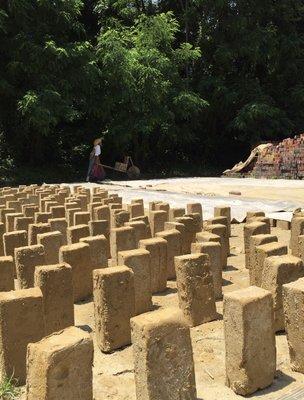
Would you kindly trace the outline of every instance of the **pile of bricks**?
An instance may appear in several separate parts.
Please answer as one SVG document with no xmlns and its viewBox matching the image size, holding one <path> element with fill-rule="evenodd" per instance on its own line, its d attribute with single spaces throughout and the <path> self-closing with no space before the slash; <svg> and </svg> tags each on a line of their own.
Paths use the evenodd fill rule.
<svg viewBox="0 0 304 400">
<path fill-rule="evenodd" d="M 251 173 L 252 176 L 258 178 L 274 178 L 297 179 L 304 179 L 304 134 L 286 139 L 277 145 L 273 145 L 265 149 L 259 157 Z"/>
</svg>

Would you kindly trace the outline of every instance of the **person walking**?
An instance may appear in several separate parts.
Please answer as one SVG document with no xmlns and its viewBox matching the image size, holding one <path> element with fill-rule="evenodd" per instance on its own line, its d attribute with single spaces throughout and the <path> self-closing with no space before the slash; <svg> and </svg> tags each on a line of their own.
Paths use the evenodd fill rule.
<svg viewBox="0 0 304 400">
<path fill-rule="evenodd" d="M 94 168 L 96 165 L 101 166 L 100 158 L 101 152 L 102 138 L 98 138 L 94 140 L 94 146 L 90 154 L 89 164 L 86 181 L 89 182 L 91 176 Z"/>
</svg>

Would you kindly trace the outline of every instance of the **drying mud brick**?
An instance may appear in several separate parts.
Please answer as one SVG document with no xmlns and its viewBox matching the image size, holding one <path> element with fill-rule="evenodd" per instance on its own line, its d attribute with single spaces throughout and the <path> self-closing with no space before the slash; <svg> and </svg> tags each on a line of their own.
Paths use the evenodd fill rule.
<svg viewBox="0 0 304 400">
<path fill-rule="evenodd" d="M 0 381 L 7 377 L 13 377 L 17 380 L 19 385 L 24 385 L 26 377 L 26 356 L 27 344 L 39 341 L 45 335 L 45 331 L 43 315 L 43 303 L 41 290 L 38 288 L 19 290 L 0 293 Z"/>
<path fill-rule="evenodd" d="M 200 216 L 201 221 L 203 221 L 203 212 L 201 203 L 190 203 L 186 205 L 187 214 L 191 214 L 198 213 Z"/>
<path fill-rule="evenodd" d="M 265 217 L 265 212 L 261 211 L 248 211 L 246 214 L 246 221 L 251 218 L 256 217 Z"/>
<path fill-rule="evenodd" d="M 67 264 L 55 264 L 57 265 L 37 266 L 35 270 L 35 286 L 37 286 L 41 289 L 43 296 L 43 305 L 46 335 L 56 332 L 67 327 L 74 325 L 74 308 L 73 287 L 72 268 Z"/>
<path fill-rule="evenodd" d="M 68 244 L 78 243 L 80 240 L 80 239 L 84 237 L 88 237 L 90 234 L 89 226 L 87 225 L 78 225 L 76 226 L 71 226 L 67 228 L 67 240 Z"/>
<path fill-rule="evenodd" d="M 110 243 L 111 253 L 113 265 L 117 265 L 117 255 L 119 251 L 131 250 L 137 248 L 134 229 L 131 227 L 126 226 L 126 227 L 117 228 L 111 229 L 110 234 Z"/>
<path fill-rule="evenodd" d="M 162 238 L 166 240 L 167 242 L 167 279 L 175 279 L 176 277 L 174 258 L 176 256 L 178 256 L 182 254 L 182 237 L 180 232 L 176 230 L 167 230 L 163 231 L 156 234 L 156 237 Z"/>
<path fill-rule="evenodd" d="M 185 214 L 184 217 L 190 217 L 193 221 L 193 231 L 196 233 L 201 232 L 202 228 L 202 221 L 201 217 L 199 213 L 194 213 L 190 214 Z"/>
<path fill-rule="evenodd" d="M 16 231 L 25 230 L 27 233 L 29 225 L 34 223 L 34 218 L 32 217 L 16 217 L 14 221 L 14 230 Z"/>
<path fill-rule="evenodd" d="M 24 216 L 23 215 L 22 213 L 8 213 L 10 214 L 6 214 L 6 231 L 9 232 L 10 232 L 14 230 L 14 226 L 15 218 L 20 217 Z"/>
<path fill-rule="evenodd" d="M 247 268 L 249 268 L 249 263 L 250 241 L 252 236 L 256 235 L 265 234 L 269 234 L 270 232 L 266 224 L 261 222 L 250 222 L 252 223 L 245 224 L 243 229 L 244 241 L 245 262 L 246 269 Z"/>
<path fill-rule="evenodd" d="M 34 218 L 36 212 L 39 212 L 39 207 L 36 205 L 26 205 L 22 206 L 22 211 L 24 215 L 24 216 Z"/>
<path fill-rule="evenodd" d="M 291 223 L 290 221 L 280 220 L 276 220 L 276 227 L 283 230 L 290 230 L 291 228 Z"/>
<path fill-rule="evenodd" d="M 299 243 L 299 236 L 303 235 L 304 233 L 304 217 L 293 217 L 291 223 L 291 233 L 290 246 L 292 255 L 297 256 L 301 255 L 300 254 Z"/>
<path fill-rule="evenodd" d="M 175 257 L 176 278 L 178 291 L 179 305 L 189 326 L 193 327 L 216 319 L 217 315 L 216 311 L 213 281 L 212 275 L 210 269 L 210 260 L 208 255 L 204 254 L 190 254 L 186 255 Z"/>
<path fill-rule="evenodd" d="M 156 203 L 155 207 L 155 211 L 165 211 L 166 213 L 166 221 L 168 221 L 169 217 L 170 206 L 169 203 L 163 202 L 158 202 L 160 203 Z"/>
<path fill-rule="evenodd" d="M 130 218 L 134 218 L 136 217 L 143 216 L 144 214 L 144 208 L 142 203 L 133 203 L 126 206 L 128 207 L 128 211 L 130 214 Z"/>
<path fill-rule="evenodd" d="M 156 211 L 150 211 L 149 218 L 151 229 L 151 233 L 154 238 L 155 236 L 156 233 L 164 230 L 164 226 L 168 219 L 168 215 L 166 211 L 160 210 Z"/>
<path fill-rule="evenodd" d="M 36 224 L 41 223 L 48 223 L 48 221 L 51 217 L 52 219 L 52 214 L 47 212 L 37 212 L 39 213 L 35 213 L 35 222 Z"/>
<path fill-rule="evenodd" d="M 136 389 L 136 399 L 139 400 L 197 400 L 196 391 L 194 367 L 193 354 L 189 328 L 186 323 L 180 311 L 175 308 L 165 308 L 138 316 L 131 319 Z"/>
<path fill-rule="evenodd" d="M 218 207 L 214 207 L 214 217 L 221 217 L 223 216 L 227 218 L 228 228 L 228 233 L 230 237 L 231 235 L 231 207 L 227 206 L 216 206 Z"/>
<path fill-rule="evenodd" d="M 29 245 L 33 245 L 37 244 L 37 235 L 40 234 L 48 232 L 52 231 L 51 230 L 51 225 L 48 223 L 40 223 L 36 224 L 30 224 L 28 230 L 28 237 Z"/>
<path fill-rule="evenodd" d="M 14 262 L 13 257 L 9 256 L 7 257 L 1 256 L 0 259 L 0 292 L 4 292 L 12 290 L 14 290 L 14 282 L 15 266 Z"/>
<path fill-rule="evenodd" d="M 108 242 L 104 235 L 101 235 L 97 236 L 81 238 L 80 241 L 81 242 L 88 244 L 90 249 L 90 256 L 91 264 L 93 269 L 106 268 L 108 265 Z"/>
<path fill-rule="evenodd" d="M 216 224 L 214 225 L 207 225 L 205 226 L 205 230 L 210 233 L 216 235 L 220 237 L 220 241 L 222 253 L 222 265 L 224 269 L 226 265 L 227 267 L 227 258 L 230 252 L 230 247 L 227 226 L 220 224 Z"/>
<path fill-rule="evenodd" d="M 184 237 L 182 239 L 182 253 L 185 254 L 189 254 L 191 251 L 191 243 L 195 242 L 195 239 L 197 231 L 194 220 L 190 217 L 189 217 L 183 216 L 185 217 L 180 217 L 176 218 L 175 222 L 182 223 L 185 227 Z M 178 230 L 180 229 L 175 228 Z"/>
<path fill-rule="evenodd" d="M 5 209 L 0 209 L 1 222 L 4 223 L 5 229 L 6 232 L 7 230 L 6 219 L 6 215 L 9 214 L 10 214 L 14 213 L 14 209 L 10 208 L 3 208 Z"/>
<path fill-rule="evenodd" d="M 125 225 L 125 226 L 129 226 L 133 228 L 134 229 L 135 239 L 136 245 L 138 245 L 139 241 L 151 237 L 151 235 L 149 235 L 149 231 L 144 221 L 134 221 L 130 222 L 126 222 Z"/>
<path fill-rule="evenodd" d="M 3 236 L 5 232 L 5 227 L 4 223 L 0 223 L 0 256 L 3 256 L 4 255 L 4 251 Z"/>
<path fill-rule="evenodd" d="M 226 385 L 230 387 L 234 392 L 240 395 L 249 395 L 272 384 L 276 370 L 276 353 L 274 329 L 273 314 L 273 305 L 271 293 L 263 289 L 253 286 L 244 289 L 238 290 L 224 295 L 224 323 L 225 343 L 226 353 L 225 357 L 226 365 Z"/>
<path fill-rule="evenodd" d="M 40 234 L 38 234 L 37 238 L 38 244 L 43 245 L 45 252 L 45 262 L 47 265 L 56 264 L 59 262 L 59 250 L 62 245 L 64 245 L 63 240 L 63 235 L 58 231 L 55 231 L 46 233 Z"/>
<path fill-rule="evenodd" d="M 111 226 L 112 228 L 116 228 L 123 227 L 125 223 L 129 221 L 130 219 L 130 214 L 128 211 L 120 210 L 113 210 L 113 212 L 111 214 Z"/>
<path fill-rule="evenodd" d="M 247 220 L 247 223 L 258 222 L 262 222 L 266 224 L 268 228 L 269 234 L 271 231 L 271 222 L 270 218 L 266 217 L 252 217 Z"/>
<path fill-rule="evenodd" d="M 58 205 L 50 208 L 50 211 L 52 215 L 51 219 L 60 218 L 65 218 L 65 207 L 62 205 Z"/>
<path fill-rule="evenodd" d="M 72 227 L 74 224 L 74 217 L 75 213 L 83 211 L 80 209 L 82 208 L 69 208 L 71 209 L 66 209 L 66 217 L 68 224 L 69 227 Z M 67 205 L 66 206 L 67 208 Z"/>
<path fill-rule="evenodd" d="M 244 266 L 246 266 L 246 268 L 250 269 L 254 267 L 255 257 L 255 248 L 258 246 L 269 243 L 278 242 L 278 240 L 277 236 L 269 234 L 258 234 L 260 235 L 255 235 L 250 237 L 249 250 L 248 264 Z"/>
<path fill-rule="evenodd" d="M 221 247 L 220 243 L 212 242 L 204 242 L 202 243 L 198 243 L 192 244 L 192 253 L 199 253 L 208 254 L 210 261 L 210 269 L 212 274 L 214 289 L 215 299 L 222 299 L 222 274 L 221 251 Z"/>
<path fill-rule="evenodd" d="M 138 315 L 150 311 L 152 308 L 152 300 L 151 281 L 150 258 L 150 254 L 147 250 L 143 249 L 136 249 L 118 253 L 118 266 L 125 266 L 129 268 L 133 271 L 134 277 L 135 313 L 134 315 Z"/>
<path fill-rule="evenodd" d="M 107 220 L 90 220 L 88 223 L 90 231 L 90 236 L 94 236 L 103 235 L 107 238 L 109 238 L 110 230 L 109 225 L 109 221 Z"/>
<path fill-rule="evenodd" d="M 94 219 L 92 220 L 107 220 L 110 224 L 110 210 L 109 206 L 105 205 L 101 205 L 103 206 L 99 206 L 93 209 L 91 217 Z"/>
<path fill-rule="evenodd" d="M 291 369 L 300 373 L 304 373 L 304 317 L 303 313 L 304 301 L 304 277 L 296 281 L 283 285 L 282 289 L 283 291 L 283 298 L 285 321 L 285 326 L 287 334 L 287 338 L 291 365 Z"/>
<path fill-rule="evenodd" d="M 266 258 L 263 270 L 261 287 L 271 292 L 273 298 L 274 316 L 274 327 L 275 331 L 282 331 L 285 329 L 284 318 L 282 294 L 282 285 L 295 281 L 304 276 L 304 271 L 303 262 L 297 257 L 290 255 L 284 255 L 282 256 L 274 256 Z"/>
<path fill-rule="evenodd" d="M 255 247 L 254 256 L 254 261 L 249 271 L 250 285 L 254 285 L 260 287 L 262 283 L 262 278 L 264 263 L 267 257 L 275 256 L 279 256 L 286 255 L 288 252 L 287 246 L 281 245 L 275 242 L 271 242 L 266 244 Z"/>
<path fill-rule="evenodd" d="M 74 215 L 74 225 L 88 225 L 89 222 L 91 218 L 91 216 L 89 212 L 85 212 L 81 211 L 83 212 L 76 212 Z"/>
<path fill-rule="evenodd" d="M 90 255 L 90 248 L 88 244 L 84 243 L 78 243 L 70 245 L 60 247 L 59 258 L 59 262 L 69 264 L 72 268 L 73 282 L 74 302 L 80 301 L 85 299 L 89 297 L 92 293 L 93 288 L 92 275 L 93 268 L 91 264 Z"/>
<path fill-rule="evenodd" d="M 89 334 L 78 328 L 74 327 L 70 327 L 43 339 L 37 343 L 29 344 L 27 352 L 27 373 L 26 392 L 27 400 L 93 400 L 93 395 L 92 381 L 93 379 L 92 371 L 93 361 L 93 341 Z"/>
<path fill-rule="evenodd" d="M 124 266 L 116 266 L 116 267 L 94 270 L 94 308 L 96 332 L 96 343 L 100 350 L 104 352 L 109 352 L 127 345 L 131 344 L 131 336 L 130 319 L 134 314 L 135 310 L 134 275 L 132 270 Z"/>
<path fill-rule="evenodd" d="M 33 245 L 31 246 L 21 247 L 15 249 L 15 258 L 16 272 L 18 281 L 20 288 L 25 289 L 30 288 L 34 286 L 34 279 L 35 267 L 41 265 L 45 265 L 45 256 L 44 247 L 41 245 Z"/>
<path fill-rule="evenodd" d="M 51 231 L 59 231 L 62 235 L 63 245 L 67 244 L 67 222 L 65 218 L 56 218 L 48 220 L 51 227 Z"/>
<path fill-rule="evenodd" d="M 139 248 L 149 251 L 150 255 L 151 284 L 151 289 L 153 293 L 161 292 L 166 290 L 167 282 L 167 241 L 162 238 L 152 238 L 139 241 Z"/>
<path fill-rule="evenodd" d="M 169 213 L 169 220 L 170 222 L 174 222 L 176 218 L 184 216 L 186 212 L 185 208 L 170 208 Z M 166 230 L 166 227 L 165 228 Z"/>
<path fill-rule="evenodd" d="M 27 232 L 25 231 L 15 231 L 11 232 L 8 232 L 3 235 L 4 251 L 5 256 L 10 256 L 14 257 L 14 254 L 15 248 L 27 246 Z"/>
</svg>

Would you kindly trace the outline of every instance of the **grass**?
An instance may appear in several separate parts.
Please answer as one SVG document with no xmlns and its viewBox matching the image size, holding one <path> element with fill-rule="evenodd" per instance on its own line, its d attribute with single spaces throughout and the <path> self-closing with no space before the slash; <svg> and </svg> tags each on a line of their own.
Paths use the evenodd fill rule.
<svg viewBox="0 0 304 400">
<path fill-rule="evenodd" d="M 16 380 L 14 379 L 12 375 L 10 378 L 5 378 L 0 384 L 0 399 L 3 400 L 17 400 L 20 393 L 20 389 L 16 387 Z"/>
</svg>

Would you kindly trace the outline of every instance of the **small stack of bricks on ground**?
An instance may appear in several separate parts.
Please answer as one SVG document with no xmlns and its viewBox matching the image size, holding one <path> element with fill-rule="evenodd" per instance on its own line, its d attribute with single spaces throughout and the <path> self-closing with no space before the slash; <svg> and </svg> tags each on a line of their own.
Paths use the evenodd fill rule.
<svg viewBox="0 0 304 400">
<path fill-rule="evenodd" d="M 246 224 L 231 225 L 230 207 L 215 207 L 213 218 L 203 222 L 203 210 L 199 203 L 187 204 L 185 208 L 172 208 L 165 202 L 151 202 L 146 210 L 142 199 L 135 199 L 129 204 L 123 204 L 121 198 L 100 188 L 87 189 L 81 186 L 33 185 L 16 188 L 1 188 L 0 199 L 0 380 L 13 375 L 23 389 L 22 400 L 102 400 L 106 399 L 169 400 L 207 400 L 217 398 L 233 399 L 241 395 L 252 395 L 257 392 L 259 398 L 272 399 L 276 392 L 284 393 L 289 384 L 304 382 L 304 313 L 304 214 L 300 210 L 294 214 L 290 231 L 288 224 L 281 229 L 262 212 L 247 213 Z"/>
</svg>

